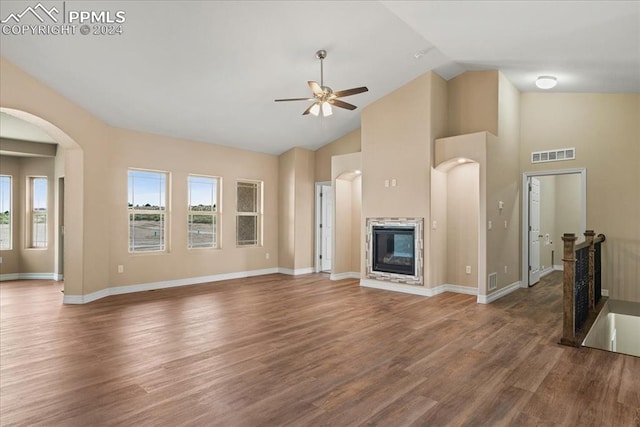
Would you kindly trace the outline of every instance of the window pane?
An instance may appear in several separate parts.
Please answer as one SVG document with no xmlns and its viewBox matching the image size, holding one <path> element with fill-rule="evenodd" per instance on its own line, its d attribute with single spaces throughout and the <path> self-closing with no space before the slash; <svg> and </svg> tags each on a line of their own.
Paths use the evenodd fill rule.
<svg viewBox="0 0 640 427">
<path fill-rule="evenodd" d="M 35 211 L 47 211 L 47 178 L 33 178 L 32 183 L 32 209 L 35 213 Z"/>
<path fill-rule="evenodd" d="M 213 215 L 189 215 L 189 248 L 207 248 L 216 247 L 217 236 L 216 235 L 216 217 Z"/>
<path fill-rule="evenodd" d="M 258 212 L 257 208 L 258 204 L 258 183 L 237 182 L 237 211 L 240 212 L 254 213 Z"/>
<path fill-rule="evenodd" d="M 164 250 L 164 225 L 165 215 L 161 213 L 156 214 L 130 214 L 129 225 L 129 251 L 133 252 L 142 251 L 160 251 Z"/>
<path fill-rule="evenodd" d="M 130 170 L 128 175 L 129 179 L 129 192 L 128 203 L 130 208 L 137 208 L 157 210 L 164 210 L 166 206 L 166 174 L 161 172 L 153 172 Z"/>
<path fill-rule="evenodd" d="M 32 247 L 40 248 L 47 247 L 47 216 L 46 212 L 34 212 L 32 218 Z"/>
<path fill-rule="evenodd" d="M 241 246 L 246 245 L 258 245 L 258 216 L 237 216 L 237 245 Z"/>
<path fill-rule="evenodd" d="M 31 210 L 31 247 L 36 248 L 47 248 L 47 211 L 48 207 L 47 188 L 47 178 L 37 177 L 33 177 L 31 180 L 30 206 Z"/>
<path fill-rule="evenodd" d="M 5 250 L 11 249 L 11 216 L 12 212 L 11 203 L 11 176 L 0 176 L 0 249 Z"/>
<path fill-rule="evenodd" d="M 194 211 L 205 211 L 212 212 L 217 211 L 217 178 L 203 177 L 189 176 L 189 210 Z"/>
</svg>

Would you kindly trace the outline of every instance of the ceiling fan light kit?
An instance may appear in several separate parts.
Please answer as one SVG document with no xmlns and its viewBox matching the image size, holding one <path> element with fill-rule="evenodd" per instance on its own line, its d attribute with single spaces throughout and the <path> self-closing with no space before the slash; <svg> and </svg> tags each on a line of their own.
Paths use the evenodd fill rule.
<svg viewBox="0 0 640 427">
<path fill-rule="evenodd" d="M 323 70 L 323 62 L 327 55 L 326 50 L 317 50 L 315 57 L 320 60 L 320 67 L 321 75 L 320 84 L 314 81 L 308 81 L 308 84 L 313 94 L 313 98 L 299 98 L 277 99 L 274 102 L 298 101 L 314 101 L 302 114 L 317 116 L 321 113 L 323 117 L 327 117 L 333 114 L 332 106 L 354 111 L 357 107 L 354 105 L 337 99 L 369 91 L 367 87 L 359 87 L 335 92 L 329 87 L 324 85 Z"/>
</svg>

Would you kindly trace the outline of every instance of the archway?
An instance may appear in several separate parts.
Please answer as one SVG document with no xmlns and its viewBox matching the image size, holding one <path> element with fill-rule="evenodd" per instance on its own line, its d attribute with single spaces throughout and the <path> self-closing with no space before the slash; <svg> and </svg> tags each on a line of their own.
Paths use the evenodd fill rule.
<svg viewBox="0 0 640 427">
<path fill-rule="evenodd" d="M 65 294 L 78 295 L 83 295 L 83 264 L 84 260 L 83 235 L 83 221 L 84 217 L 83 200 L 84 164 L 82 148 L 77 142 L 61 129 L 45 119 L 25 111 L 0 106 L 0 111 L 15 117 L 38 127 L 50 135 L 64 151 L 64 205 L 62 209 L 65 219 L 64 239 L 65 243 L 63 254 L 59 253 L 59 246 L 61 235 L 59 224 L 60 218 L 59 210 L 55 209 L 55 222 L 54 245 L 55 251 L 54 262 L 55 274 L 61 274 L 59 258 L 63 259 L 64 282 Z M 56 203 L 60 199 L 59 188 L 55 184 L 55 197 Z"/>
</svg>

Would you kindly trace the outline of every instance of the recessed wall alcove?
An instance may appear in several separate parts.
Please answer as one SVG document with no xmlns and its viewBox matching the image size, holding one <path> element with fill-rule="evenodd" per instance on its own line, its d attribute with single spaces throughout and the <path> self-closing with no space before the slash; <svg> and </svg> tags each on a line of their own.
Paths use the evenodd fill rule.
<svg viewBox="0 0 640 427">
<path fill-rule="evenodd" d="M 432 279 L 437 285 L 458 292 L 478 295 L 479 302 L 487 294 L 486 249 L 486 171 L 486 145 L 488 140 L 494 136 L 486 132 L 480 132 L 435 140 L 435 167 L 432 171 L 431 215 L 432 219 L 431 247 L 433 255 L 431 261 Z"/>
</svg>

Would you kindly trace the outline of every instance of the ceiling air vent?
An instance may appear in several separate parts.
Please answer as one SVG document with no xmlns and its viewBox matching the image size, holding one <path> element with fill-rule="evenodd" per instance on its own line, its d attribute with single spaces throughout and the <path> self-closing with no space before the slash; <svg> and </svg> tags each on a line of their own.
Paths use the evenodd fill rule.
<svg viewBox="0 0 640 427">
<path fill-rule="evenodd" d="M 534 152 L 531 153 L 531 163 L 538 163 L 558 161 L 567 160 L 571 160 L 575 159 L 575 148 L 566 148 L 560 149 Z"/>
</svg>

